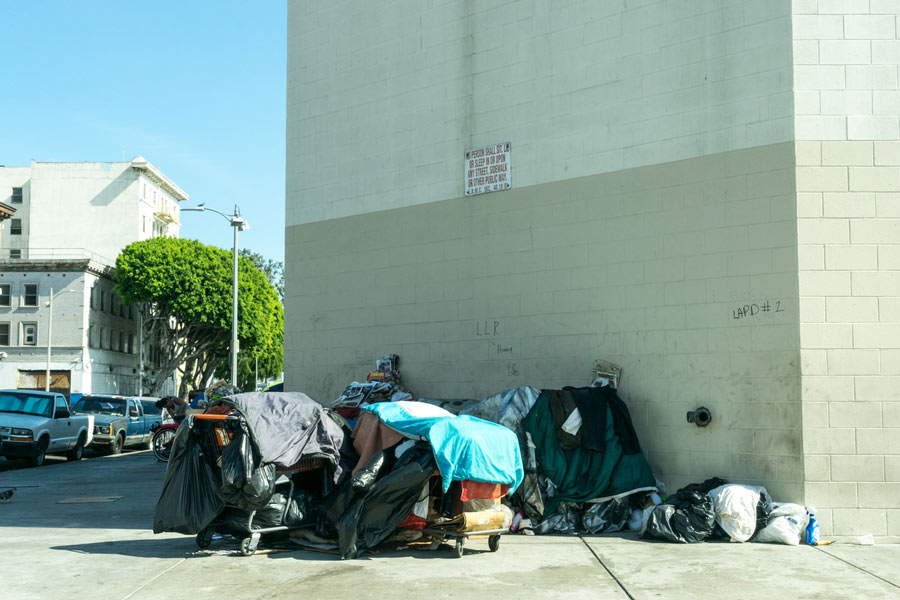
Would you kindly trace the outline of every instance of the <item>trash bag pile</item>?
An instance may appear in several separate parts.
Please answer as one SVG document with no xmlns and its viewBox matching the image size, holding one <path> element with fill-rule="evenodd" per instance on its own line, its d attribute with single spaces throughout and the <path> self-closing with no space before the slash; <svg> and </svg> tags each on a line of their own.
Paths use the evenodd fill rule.
<svg viewBox="0 0 900 600">
<path fill-rule="evenodd" d="M 664 500 L 655 503 L 645 509 L 642 519 L 641 537 L 679 543 L 696 543 L 711 539 L 727 539 L 733 542 L 760 542 L 799 545 L 809 524 L 810 512 L 805 506 L 789 503 L 774 503 L 765 487 L 733 484 L 719 478 L 712 478 L 698 484 L 692 484 L 681 489 Z"/>
<path fill-rule="evenodd" d="M 805 506 L 774 503 L 765 488 L 732 484 L 718 477 L 683 488 L 666 497 L 645 459 L 628 410 L 614 388 L 621 371 L 613 365 L 598 365 L 595 386 L 547 390 L 521 386 L 478 401 L 412 401 L 412 394 L 400 385 L 397 355 L 382 357 L 365 383 L 353 382 L 329 408 L 296 391 L 235 394 L 214 399 L 204 414 L 190 414 L 177 431 L 154 517 L 154 531 L 198 535 L 198 546 L 215 532 L 241 537 L 285 532 L 298 544 L 336 550 L 342 558 L 357 558 L 386 541 L 411 541 L 443 531 L 596 534 L 633 530 L 644 538 L 694 544 L 712 538 L 798 544 L 809 521 Z"/>
</svg>

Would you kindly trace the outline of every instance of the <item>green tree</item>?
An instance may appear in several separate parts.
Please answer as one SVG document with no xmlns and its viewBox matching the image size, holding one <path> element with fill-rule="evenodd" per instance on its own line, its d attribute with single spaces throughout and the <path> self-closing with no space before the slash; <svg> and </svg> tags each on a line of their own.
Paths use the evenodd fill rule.
<svg viewBox="0 0 900 600">
<path fill-rule="evenodd" d="M 269 282 L 275 289 L 278 294 L 280 301 L 284 304 L 284 267 L 283 262 L 265 258 L 261 255 L 246 249 L 239 249 L 239 256 L 250 260 L 259 271 L 264 274 Z"/>
<path fill-rule="evenodd" d="M 156 238 L 129 244 L 116 260 L 117 280 L 116 292 L 126 304 L 139 304 L 144 318 L 144 336 L 158 341 L 163 358 L 160 367 L 149 381 L 150 393 L 155 394 L 176 369 L 182 373 L 180 396 L 204 386 L 223 363 L 227 364 L 230 351 L 232 298 L 232 253 L 194 240 L 174 238 Z M 241 358 L 245 364 L 259 358 L 260 375 L 267 377 L 279 374 L 283 364 L 283 309 L 275 289 L 249 259 L 239 257 L 239 273 L 238 338 Z"/>
</svg>

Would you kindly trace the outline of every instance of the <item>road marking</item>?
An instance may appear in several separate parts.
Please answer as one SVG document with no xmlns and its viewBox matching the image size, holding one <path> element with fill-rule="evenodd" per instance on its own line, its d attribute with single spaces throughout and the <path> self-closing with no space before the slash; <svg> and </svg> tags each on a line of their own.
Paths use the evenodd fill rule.
<svg viewBox="0 0 900 600">
<path fill-rule="evenodd" d="M 123 496 L 101 496 L 99 497 L 80 497 L 70 498 L 58 501 L 57 504 L 73 504 L 96 503 L 107 503 L 114 502 L 125 497 Z"/>
<path fill-rule="evenodd" d="M 141 585 L 129 594 L 122 598 L 122 600 L 127 600 L 136 594 L 151 583 L 163 575 L 176 567 L 186 560 L 186 558 L 182 558 L 176 563 L 168 568 L 164 570 Z"/>
</svg>

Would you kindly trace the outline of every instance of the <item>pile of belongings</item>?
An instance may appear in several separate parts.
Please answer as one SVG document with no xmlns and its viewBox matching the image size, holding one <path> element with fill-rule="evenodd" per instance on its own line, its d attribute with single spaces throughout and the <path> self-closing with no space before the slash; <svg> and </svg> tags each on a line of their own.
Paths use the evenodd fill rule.
<svg viewBox="0 0 900 600">
<path fill-rule="evenodd" d="M 509 503 L 520 509 L 538 533 L 598 533 L 640 528 L 639 515 L 648 495 L 658 490 L 656 481 L 642 451 L 627 408 L 612 386 L 540 390 L 529 387 L 516 388 L 487 398 L 480 402 L 463 408 L 460 413 L 495 422 L 513 431 L 519 439 L 525 470 L 524 481 Z"/>
<path fill-rule="evenodd" d="M 680 489 L 661 503 L 651 505 L 643 513 L 641 537 L 681 543 L 695 543 L 718 538 L 741 543 L 749 541 L 799 545 L 808 523 L 809 511 L 805 506 L 789 503 L 774 503 L 765 487 L 731 484 L 720 478 L 712 478 L 698 484 L 692 484 Z"/>
<path fill-rule="evenodd" d="M 345 479 L 352 465 L 347 461 L 348 432 L 342 419 L 302 393 L 255 392 L 215 399 L 204 415 L 189 415 L 178 429 L 171 449 L 161 494 L 154 512 L 154 532 L 199 533 L 212 525 L 218 530 L 242 535 L 260 528 L 316 522 L 315 504 Z M 282 489 L 291 489 L 290 497 L 275 492 L 280 473 L 290 473 Z M 206 419 L 207 415 L 220 415 L 222 420 Z"/>
<path fill-rule="evenodd" d="M 376 361 L 376 371 L 369 373 L 366 382 L 352 382 L 337 399 L 330 403 L 329 407 L 335 410 L 342 416 L 350 421 L 351 426 L 355 424 L 362 408 L 374 403 L 395 401 L 405 401 L 412 400 L 413 396 L 403 387 L 399 372 L 399 356 L 391 354 L 387 355 Z"/>
<path fill-rule="evenodd" d="M 488 521 L 493 529 L 507 529 L 513 518 L 512 511 L 501 504 L 501 498 L 516 491 L 524 476 L 517 435 L 502 426 L 470 416 L 459 416 L 425 403 L 406 401 L 377 403 L 364 407 L 353 430 L 340 415 L 300 393 L 285 392 L 238 394 L 214 401 L 205 415 L 190 415 L 178 429 L 154 515 L 154 533 L 173 532 L 210 537 L 213 531 L 241 537 L 255 532 L 290 531 L 291 539 L 314 546 L 336 548 L 344 559 L 358 557 L 398 532 L 407 539 L 419 538 L 426 526 L 448 527 L 460 532 Z"/>
</svg>

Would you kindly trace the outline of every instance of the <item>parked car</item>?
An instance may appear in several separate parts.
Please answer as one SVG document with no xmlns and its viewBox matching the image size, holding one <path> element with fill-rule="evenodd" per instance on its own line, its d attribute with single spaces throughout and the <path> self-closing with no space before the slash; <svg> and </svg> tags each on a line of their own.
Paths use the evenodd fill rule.
<svg viewBox="0 0 900 600">
<path fill-rule="evenodd" d="M 141 397 L 140 401 L 144 413 L 148 420 L 151 432 L 157 424 L 161 424 L 164 419 L 161 408 L 156 407 L 156 402 L 161 398 L 155 397 Z"/>
<path fill-rule="evenodd" d="M 149 449 L 152 422 L 160 418 L 155 415 L 145 415 L 141 401 L 136 398 L 121 396 L 92 394 L 83 396 L 73 407 L 75 413 L 94 416 L 93 440 L 89 447 L 111 454 L 118 454 L 126 447 L 136 446 Z"/>
<path fill-rule="evenodd" d="M 28 390 L 0 390 L 0 454 L 9 458 L 28 458 L 33 466 L 41 466 L 47 454 L 63 454 L 71 461 L 81 460 L 85 446 L 91 443 L 95 419 L 89 415 L 73 415 L 67 400 L 63 394 Z"/>
</svg>

